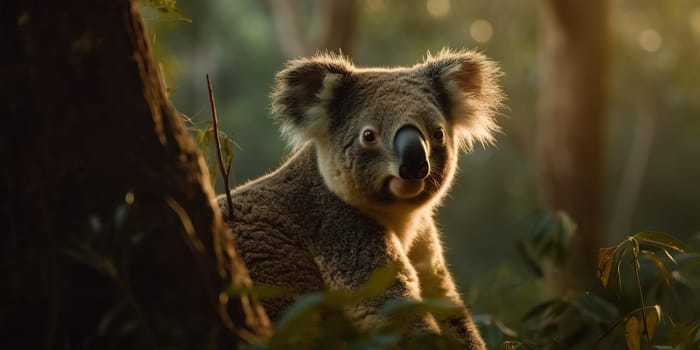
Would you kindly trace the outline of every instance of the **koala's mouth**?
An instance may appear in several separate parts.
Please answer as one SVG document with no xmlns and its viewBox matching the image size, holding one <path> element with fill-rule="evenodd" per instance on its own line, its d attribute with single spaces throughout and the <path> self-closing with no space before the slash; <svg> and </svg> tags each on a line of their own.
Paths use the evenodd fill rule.
<svg viewBox="0 0 700 350">
<path fill-rule="evenodd" d="M 425 181 L 422 179 L 415 179 L 409 180 L 394 176 L 389 180 L 389 190 L 394 197 L 401 199 L 408 199 L 413 198 L 417 196 L 422 193 L 425 187 Z"/>
</svg>

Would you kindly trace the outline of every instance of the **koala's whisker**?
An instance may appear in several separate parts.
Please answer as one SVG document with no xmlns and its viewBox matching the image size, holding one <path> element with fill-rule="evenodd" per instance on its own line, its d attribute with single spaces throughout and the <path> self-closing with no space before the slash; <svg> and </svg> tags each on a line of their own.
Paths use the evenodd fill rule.
<svg viewBox="0 0 700 350">
<path fill-rule="evenodd" d="M 441 177 L 439 172 L 431 171 L 426 179 L 428 182 L 429 180 L 431 184 L 434 188 L 438 188 L 440 185 L 440 179 Z"/>
</svg>

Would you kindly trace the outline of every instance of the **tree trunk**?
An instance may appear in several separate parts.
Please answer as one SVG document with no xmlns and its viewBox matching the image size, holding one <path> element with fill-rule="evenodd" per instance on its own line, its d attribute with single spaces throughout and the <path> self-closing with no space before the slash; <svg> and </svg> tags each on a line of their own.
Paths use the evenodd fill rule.
<svg viewBox="0 0 700 350">
<path fill-rule="evenodd" d="M 352 56 L 356 34 L 356 30 L 359 13 L 358 0 L 316 0 L 314 14 L 316 26 L 314 33 L 309 34 L 309 28 L 304 27 L 299 5 L 287 0 L 267 0 L 267 5 L 275 28 L 276 36 L 283 54 L 288 58 L 295 58 L 314 54 L 319 51 L 327 50 Z"/>
<path fill-rule="evenodd" d="M 607 1 L 603 0 L 585 1 L 565 1 L 547 0 L 543 2 L 542 80 L 540 102 L 540 114 L 537 153 L 540 193 L 550 209 L 566 211 L 578 225 L 577 234 L 572 243 L 569 258 L 563 267 L 554 266 L 548 273 L 553 295 L 560 295 L 570 288 L 587 288 L 594 279 L 597 250 L 602 242 L 601 210 L 604 185 L 603 176 L 605 90 L 608 35 Z"/>
<path fill-rule="evenodd" d="M 137 1 L 7 1 L 0 4 L 0 53 L 0 108 L 3 116 L 2 181 L 3 201 L 0 214 L 5 225 L 0 254 L 3 341 L 9 343 L 1 348 L 89 348 L 112 349 L 147 348 L 235 348 L 239 340 L 249 341 L 268 335 L 270 326 L 263 309 L 247 296 L 228 296 L 225 290 L 250 284 L 247 271 L 235 250 L 231 236 L 215 203 L 206 167 L 179 115 L 168 101 L 145 31 Z"/>
</svg>

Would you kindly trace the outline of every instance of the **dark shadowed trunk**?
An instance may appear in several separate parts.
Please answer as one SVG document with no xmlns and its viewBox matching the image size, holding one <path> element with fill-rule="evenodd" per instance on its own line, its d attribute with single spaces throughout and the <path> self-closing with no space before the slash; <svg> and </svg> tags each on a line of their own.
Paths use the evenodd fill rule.
<svg viewBox="0 0 700 350">
<path fill-rule="evenodd" d="M 578 225 L 578 234 L 573 243 L 570 256 L 563 267 L 553 267 L 548 273 L 552 295 L 560 295 L 570 287 L 586 288 L 595 278 L 595 265 L 597 250 L 601 243 L 601 211 L 604 182 L 603 178 L 605 89 L 608 34 L 607 2 L 603 0 L 585 1 L 566 1 L 546 0 L 543 4 L 543 32 L 541 66 L 543 77 L 541 86 L 539 131 L 537 149 L 540 193 L 551 210 L 565 210 Z"/>
<path fill-rule="evenodd" d="M 0 7 L 0 109 L 2 117 L 2 205 L 0 214 L 4 224 L 0 258 L 2 308 L 0 314 L 3 333 L 0 348 L 89 348 L 112 349 L 149 348 L 234 348 L 238 340 L 252 340 L 269 334 L 267 317 L 255 301 L 223 291 L 250 284 L 248 274 L 231 241 L 231 235 L 213 201 L 214 195 L 204 163 L 182 121 L 167 99 L 138 8 L 138 1 L 83 1 L 3 1 Z"/>
</svg>

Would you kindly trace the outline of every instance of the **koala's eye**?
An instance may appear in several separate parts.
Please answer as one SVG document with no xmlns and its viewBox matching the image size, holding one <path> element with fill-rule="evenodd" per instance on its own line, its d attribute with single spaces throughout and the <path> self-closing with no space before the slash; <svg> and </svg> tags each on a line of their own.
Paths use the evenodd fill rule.
<svg viewBox="0 0 700 350">
<path fill-rule="evenodd" d="M 440 127 L 435 129 L 434 128 L 432 135 L 435 140 L 439 142 L 442 142 L 444 139 L 444 129 Z"/>
<path fill-rule="evenodd" d="M 376 144 L 378 140 L 377 132 L 370 128 L 366 128 L 368 129 L 364 129 L 361 133 L 361 142 L 363 145 L 370 146 Z"/>
</svg>

